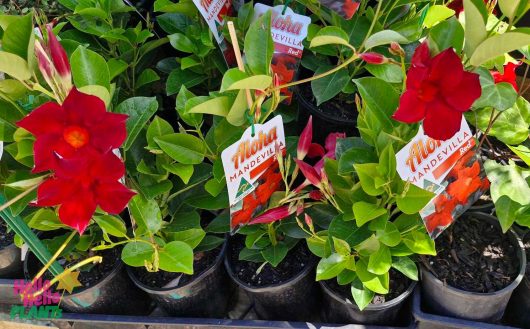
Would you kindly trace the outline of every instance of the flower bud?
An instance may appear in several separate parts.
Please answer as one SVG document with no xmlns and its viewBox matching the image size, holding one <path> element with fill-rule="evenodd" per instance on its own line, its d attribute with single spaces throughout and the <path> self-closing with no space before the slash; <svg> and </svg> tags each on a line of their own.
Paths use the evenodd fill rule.
<svg viewBox="0 0 530 329">
<path fill-rule="evenodd" d="M 384 56 L 381 54 L 373 52 L 367 52 L 365 53 L 361 53 L 359 56 L 361 59 L 370 64 L 376 64 L 374 65 L 384 64 L 389 62 L 389 59 Z"/>
<path fill-rule="evenodd" d="M 313 226 L 313 222 L 311 217 L 306 213 L 304 214 L 305 216 L 304 218 L 306 223 L 311 229 Z"/>
<path fill-rule="evenodd" d="M 389 52 L 393 55 L 401 57 L 405 57 L 405 53 L 402 47 L 396 42 L 391 42 L 389 49 Z"/>
<path fill-rule="evenodd" d="M 312 190 L 309 194 L 309 196 L 312 200 L 319 201 L 324 199 L 324 196 L 322 192 L 318 190 Z"/>
<path fill-rule="evenodd" d="M 51 57 L 54 65 L 57 72 L 62 78 L 70 80 L 71 78 L 71 70 L 67 55 L 65 50 L 59 42 L 56 37 L 52 30 L 51 24 L 46 25 L 48 35 L 48 43 Z"/>
</svg>

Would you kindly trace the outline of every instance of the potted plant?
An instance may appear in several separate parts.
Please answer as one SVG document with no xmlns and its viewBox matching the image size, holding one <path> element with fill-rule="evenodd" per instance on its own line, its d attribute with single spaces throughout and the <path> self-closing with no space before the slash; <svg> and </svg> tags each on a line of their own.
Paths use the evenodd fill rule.
<svg viewBox="0 0 530 329">
<path fill-rule="evenodd" d="M 299 106 L 299 121 L 304 122 L 309 115 L 314 115 L 316 126 L 323 127 L 317 131 L 316 141 L 323 141 L 326 135 L 332 131 L 346 132 L 349 136 L 359 136 L 356 126 L 356 119 L 358 112 L 355 107 L 355 92 L 363 92 L 353 83 L 352 79 L 364 76 L 376 76 L 388 82 L 398 84 L 403 82 L 403 74 L 399 66 L 381 56 L 373 58 L 367 55 L 365 61 L 349 63 L 331 74 L 311 81 L 311 84 L 303 84 L 296 87 Z M 331 29 L 338 30 L 345 35 L 349 44 L 355 48 L 357 53 L 377 51 L 388 56 L 392 54 L 381 46 L 393 42 L 407 44 L 419 39 L 422 33 L 421 17 L 427 11 L 423 3 L 409 4 L 405 2 L 391 3 L 363 1 L 352 18 L 348 20 L 333 13 L 323 6 L 317 6 L 307 1 L 301 1 L 313 15 L 314 23 L 310 25 L 306 43 L 309 44 L 316 35 Z M 303 68 L 300 72 L 300 78 L 318 77 L 322 73 L 346 61 L 352 53 L 351 48 L 334 45 L 326 45 L 306 49 L 301 63 Z"/>
<path fill-rule="evenodd" d="M 491 67 L 497 63 L 502 67 L 506 53 L 527 45 L 529 38 L 528 31 L 513 28 L 513 24 L 527 9 L 518 2 L 509 7 L 503 2 L 500 7 L 509 22 L 505 23 L 492 16 L 493 5 L 488 7 L 481 1 L 463 1 L 466 28 L 463 35 L 461 23 L 453 18 L 444 19 L 430 30 L 428 40 L 416 49 L 407 76 L 406 88 L 400 100 L 400 105 L 393 118 L 400 121 L 411 123 L 423 120 L 423 127 L 427 135 L 437 140 L 448 140 L 459 130 L 463 112 L 474 109 L 467 118 L 472 123 L 478 121 L 473 114 L 479 116 L 481 111 L 488 111 L 491 116 L 484 131 L 487 136 L 499 114 L 495 114 L 492 108 L 499 112 L 507 110 L 516 102 L 517 95 L 511 85 L 506 83 L 495 84 L 492 75 L 480 67 Z M 500 319 L 512 292 L 521 281 L 526 261 L 521 242 L 513 231 L 503 236 L 499 227 L 506 231 L 515 218 L 502 213 L 497 209 L 500 224 L 484 215 L 469 214 L 459 220 L 439 237 L 441 247 L 436 257 L 426 258 L 422 270 L 422 293 L 426 304 L 441 314 L 476 320 L 495 321 Z M 499 188 L 503 184 L 510 184 L 509 180 L 498 180 L 508 168 L 501 169 L 495 162 L 487 161 L 484 166 L 492 184 L 490 192 L 494 202 L 501 194 Z M 466 194 L 474 192 L 478 187 L 474 180 L 480 171 L 480 167 L 474 166 L 469 168 L 465 166 L 470 184 L 462 187 L 460 193 Z M 441 38 L 435 27 L 442 26 L 454 25 L 451 35 Z M 461 273 L 470 273 L 470 280 L 460 278 L 454 274 L 455 270 Z M 480 263 L 488 259 L 488 274 L 482 272 Z M 450 206 L 435 211 L 450 213 L 456 208 Z M 488 16 L 496 23 L 492 27 L 486 24 Z M 470 25 L 478 28 L 479 33 L 471 33 Z M 449 66 L 452 70 L 450 75 L 437 73 L 447 72 Z M 480 233 L 487 229 L 491 231 L 491 235 Z M 466 300 L 466 308 L 462 308 L 462 300 Z M 493 95 L 500 95 L 495 103 Z M 426 91 L 430 97 L 422 97 Z M 454 194 L 451 200 L 459 199 Z M 479 141 L 479 149 L 484 140 Z M 495 276 L 503 278 L 500 282 Z M 516 42 L 507 43 L 508 39 Z M 497 250 L 491 254 L 490 249 Z"/>
<path fill-rule="evenodd" d="M 326 321 L 334 323 L 355 323 L 384 325 L 406 320 L 399 317 L 405 301 L 414 289 L 418 276 L 415 255 L 435 255 L 434 242 L 427 234 L 418 213 L 432 198 L 433 194 L 402 180 L 397 174 L 394 148 L 398 148 L 415 133 L 416 128 L 396 125 L 392 139 L 378 128 L 379 122 L 370 101 L 356 104 L 360 110 L 358 124 L 364 138 L 354 137 L 339 139 L 335 150 L 337 160 L 326 159 L 324 169 L 332 190 L 335 209 L 338 213 L 327 226 L 322 226 L 317 217 L 307 219 L 303 229 L 310 235 L 306 239 L 309 249 L 321 259 L 317 265 L 316 278 L 320 283 L 324 293 L 323 315 Z M 391 111 L 399 99 L 390 85 L 383 82 L 383 92 L 387 92 L 390 100 L 385 109 Z M 364 78 L 354 82 L 364 83 L 378 78 Z"/>
</svg>

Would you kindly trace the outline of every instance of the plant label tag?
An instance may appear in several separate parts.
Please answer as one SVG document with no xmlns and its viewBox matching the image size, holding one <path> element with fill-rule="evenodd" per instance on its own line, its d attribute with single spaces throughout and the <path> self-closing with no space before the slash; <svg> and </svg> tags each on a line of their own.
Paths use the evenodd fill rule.
<svg viewBox="0 0 530 329">
<path fill-rule="evenodd" d="M 435 193 L 435 197 L 419 212 L 430 236 L 434 239 L 458 217 L 470 207 L 490 186 L 481 162 L 475 152 L 475 140 L 466 120 L 462 117 L 461 128 L 450 140 L 442 141 L 433 139 L 425 135 L 422 127 L 420 127 L 417 135 L 404 147 L 396 154 L 397 170 L 401 178 L 421 188 Z"/>
<path fill-rule="evenodd" d="M 274 44 L 274 52 L 271 66 L 274 73 L 278 75 L 280 85 L 295 81 L 295 76 L 301 61 L 304 47 L 302 43 L 306 37 L 308 32 L 308 27 L 311 22 L 310 17 L 294 13 L 292 9 L 287 7 L 283 16 L 282 13 L 285 5 L 280 5 L 272 7 L 260 3 L 256 3 L 254 9 L 254 13 L 253 22 L 267 12 L 272 11 L 271 33 Z M 287 97 L 284 102 L 290 104 L 293 92 L 287 88 L 281 89 L 281 93 Z"/>
<path fill-rule="evenodd" d="M 348 20 L 351 19 L 358 9 L 360 4 L 360 0 L 318 0 L 318 2 L 329 9 L 334 11 L 342 17 Z"/>
<path fill-rule="evenodd" d="M 226 22 L 225 16 L 232 16 L 233 13 L 232 0 L 193 0 L 194 3 L 203 17 L 205 19 L 217 42 L 228 66 L 231 67 L 236 67 L 236 62 L 232 46 L 227 43 L 222 33 L 223 28 Z"/>
<path fill-rule="evenodd" d="M 278 150 L 282 152 L 285 148 L 285 137 L 282 117 L 278 115 L 264 124 L 254 124 L 254 135 L 252 135 L 252 127 L 247 128 L 239 140 L 224 150 L 221 155 L 227 186 L 230 206 L 231 224 L 232 233 L 239 226 L 248 224 L 253 216 L 265 208 L 272 194 L 278 190 L 282 181 L 282 177 L 279 171 L 279 166 L 275 155 Z"/>
<path fill-rule="evenodd" d="M 3 141 L 0 141 L 0 160 L 1 160 L 3 153 Z"/>
</svg>

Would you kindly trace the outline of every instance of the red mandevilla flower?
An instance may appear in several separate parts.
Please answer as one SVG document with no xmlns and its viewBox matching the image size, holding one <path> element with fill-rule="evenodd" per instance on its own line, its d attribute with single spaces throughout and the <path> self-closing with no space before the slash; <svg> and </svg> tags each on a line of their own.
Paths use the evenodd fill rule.
<svg viewBox="0 0 530 329">
<path fill-rule="evenodd" d="M 416 49 L 411 62 L 411 66 L 407 74 L 406 90 L 400 99 L 399 107 L 392 117 L 396 120 L 407 123 L 423 121 L 424 132 L 430 137 L 439 140 L 446 140 L 450 138 L 460 129 L 463 112 L 468 111 L 474 101 L 481 96 L 481 87 L 478 74 L 465 71 L 460 58 L 451 47 L 431 58 L 428 45 L 425 41 Z"/>
<path fill-rule="evenodd" d="M 504 74 L 499 73 L 501 72 L 495 71 L 491 71 L 495 83 L 506 82 L 511 84 L 515 90 L 516 91 L 518 91 L 518 88 L 516 78 L 516 74 L 515 72 L 516 68 L 522 64 L 522 62 L 514 63 L 510 62 L 505 65 L 504 66 Z"/>
<path fill-rule="evenodd" d="M 38 188 L 36 205 L 43 207 L 60 205 L 59 210 L 59 217 L 61 222 L 77 230 L 82 235 L 98 206 L 105 211 L 112 214 L 119 214 L 126 206 L 135 193 L 119 182 L 126 170 L 123 163 L 111 150 L 103 154 L 89 149 L 80 156 L 68 159 L 61 159 L 57 155 L 56 170 L 53 176 L 42 183 Z"/>
<path fill-rule="evenodd" d="M 84 94 L 73 88 L 62 105 L 52 102 L 43 104 L 17 123 L 21 127 L 35 135 L 34 154 L 35 165 L 33 169 L 34 173 L 52 170 L 56 167 L 55 153 L 64 158 L 73 157 L 78 151 L 83 153 L 92 148 L 102 153 L 120 147 L 126 137 L 126 129 L 125 122 L 128 115 L 107 112 L 103 101 L 95 96 Z"/>
</svg>

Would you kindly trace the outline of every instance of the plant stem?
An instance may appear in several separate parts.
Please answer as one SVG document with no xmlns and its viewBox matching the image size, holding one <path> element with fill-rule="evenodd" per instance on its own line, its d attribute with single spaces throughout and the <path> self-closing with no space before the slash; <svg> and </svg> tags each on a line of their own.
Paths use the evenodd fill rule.
<svg viewBox="0 0 530 329">
<path fill-rule="evenodd" d="M 375 26 L 375 24 L 378 20 L 378 18 L 381 8 L 383 0 L 379 0 L 374 17 L 373 22 L 372 20 L 371 25 L 364 39 L 359 48 L 359 52 L 361 52 L 364 47 L 364 45 L 369 37 L 370 37 L 373 30 Z"/>
</svg>

